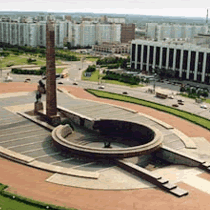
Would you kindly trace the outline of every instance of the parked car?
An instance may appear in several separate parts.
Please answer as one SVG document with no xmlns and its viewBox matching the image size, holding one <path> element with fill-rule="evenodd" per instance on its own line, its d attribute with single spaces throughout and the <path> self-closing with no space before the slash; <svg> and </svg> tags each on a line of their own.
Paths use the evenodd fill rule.
<svg viewBox="0 0 210 210">
<path fill-rule="evenodd" d="M 73 85 L 78 85 L 78 82 L 75 81 L 74 83 L 73 81 Z"/>
<path fill-rule="evenodd" d="M 201 105 L 200 108 L 207 109 L 207 106 L 205 105 Z"/>
<path fill-rule="evenodd" d="M 180 102 L 177 103 L 180 105 L 184 105 L 184 103 Z"/>
<path fill-rule="evenodd" d="M 179 107 L 179 105 L 177 104 L 173 104 L 172 107 Z"/>
<path fill-rule="evenodd" d="M 105 86 L 101 85 L 103 86 L 99 86 L 98 89 L 105 89 Z"/>
<path fill-rule="evenodd" d="M 179 102 L 183 103 L 185 101 L 181 99 L 177 100 L 177 102 Z"/>
<path fill-rule="evenodd" d="M 63 82 L 59 81 L 58 84 L 63 84 Z"/>
</svg>

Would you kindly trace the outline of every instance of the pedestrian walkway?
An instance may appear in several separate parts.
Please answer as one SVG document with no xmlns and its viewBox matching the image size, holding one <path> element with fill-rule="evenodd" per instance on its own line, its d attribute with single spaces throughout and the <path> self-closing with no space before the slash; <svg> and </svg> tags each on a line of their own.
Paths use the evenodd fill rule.
<svg viewBox="0 0 210 210">
<path fill-rule="evenodd" d="M 169 208 L 178 210 L 187 209 L 193 210 L 202 209 L 207 210 L 209 205 L 209 194 L 198 189 L 190 185 L 183 182 L 178 183 L 178 186 L 190 192 L 189 196 L 179 199 L 154 188 L 130 190 L 121 190 L 115 191 L 109 190 L 105 191 L 99 190 L 90 190 L 72 187 L 68 187 L 47 182 L 45 180 L 52 176 L 52 173 L 42 171 L 11 162 L 4 159 L 0 159 L 0 178 L 4 184 L 8 184 L 10 187 L 9 191 L 38 200 L 64 206 L 73 207 L 78 209 L 89 210 L 95 209 L 104 210 L 117 209 L 124 210 L 131 209 L 135 210 L 144 207 L 144 209 L 154 209 L 154 205 L 157 210 L 167 209 Z M 72 87 L 70 90 L 72 94 L 79 97 L 86 98 L 102 102 L 108 102 L 108 103 L 132 109 L 139 112 L 145 113 L 167 123 L 172 126 L 181 131 L 189 137 L 193 137 L 204 136 L 209 142 L 210 140 L 209 131 L 191 123 L 173 116 L 148 108 L 126 103 L 115 101 L 99 99 L 88 94 L 81 89 Z M 12 105 L 9 98 L 4 101 L 4 105 L 8 106 Z M 21 98 L 23 103 L 27 102 L 27 97 L 23 96 Z M 21 104 L 21 100 L 17 98 L 16 105 Z M 28 103 L 34 103 L 31 98 Z M 62 97 L 64 101 L 66 96 Z M 112 181 L 115 178 L 114 173 Z M 81 182 L 85 180 L 82 178 Z"/>
</svg>

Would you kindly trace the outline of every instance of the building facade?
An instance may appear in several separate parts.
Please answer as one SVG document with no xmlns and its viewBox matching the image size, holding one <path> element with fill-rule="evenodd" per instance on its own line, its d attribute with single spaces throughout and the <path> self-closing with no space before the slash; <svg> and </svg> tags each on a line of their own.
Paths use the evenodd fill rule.
<svg viewBox="0 0 210 210">
<path fill-rule="evenodd" d="M 127 43 L 132 40 L 135 39 L 135 24 L 122 24 L 121 27 L 121 43 Z"/>
<path fill-rule="evenodd" d="M 67 20 L 59 21 L 61 20 L 54 20 L 55 38 L 55 47 L 62 48 L 65 46 L 65 43 L 70 42 L 72 47 L 83 46 L 91 46 L 95 44 L 102 44 L 103 42 L 116 43 L 120 43 L 122 34 L 121 29 L 121 24 L 109 23 L 95 23 L 88 21 L 84 21 L 81 23 L 72 22 Z M 29 46 L 34 47 L 41 46 L 46 47 L 46 20 L 38 21 L 28 21 L 25 19 L 20 19 L 14 22 L 10 19 L 4 19 L 4 18 L 0 20 L 0 42 L 7 43 L 12 45 Z"/>
<path fill-rule="evenodd" d="M 92 50 L 98 52 L 112 53 L 121 54 L 126 53 L 126 54 L 128 53 L 129 55 L 130 51 L 130 47 L 131 45 L 127 43 L 126 45 L 125 43 L 119 44 L 103 43 L 100 45 L 94 45 L 92 46 Z"/>
<path fill-rule="evenodd" d="M 165 39 L 192 39 L 199 33 L 204 33 L 204 34 L 208 32 L 208 25 L 188 25 L 170 24 L 165 24 L 151 23 L 147 23 L 146 26 L 146 35 L 148 38 L 155 39 L 159 41 Z"/>
<path fill-rule="evenodd" d="M 210 49 L 206 48 L 202 48 L 198 46 L 191 44 L 186 44 L 180 45 L 172 44 L 161 42 L 148 41 L 140 40 L 133 40 L 131 44 L 131 68 L 147 72 L 154 72 L 155 68 L 161 69 L 170 70 L 174 72 L 174 78 L 180 78 L 199 82 L 203 82 L 209 84 L 210 82 Z"/>
</svg>

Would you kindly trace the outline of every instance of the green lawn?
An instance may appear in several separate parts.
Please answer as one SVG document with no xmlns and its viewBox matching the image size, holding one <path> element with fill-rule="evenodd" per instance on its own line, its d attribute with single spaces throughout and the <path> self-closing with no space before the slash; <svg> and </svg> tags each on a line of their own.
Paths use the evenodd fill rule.
<svg viewBox="0 0 210 210">
<path fill-rule="evenodd" d="M 149 107 L 165 112 L 172 114 L 187 120 L 199 125 L 209 130 L 210 130 L 210 122 L 209 120 L 199 116 L 192 114 L 188 112 L 183 111 L 170 107 L 162 105 L 148 101 L 132 97 L 118 94 L 102 91 L 90 89 L 87 89 L 88 92 L 93 94 L 99 97 L 117 100 L 127 102 L 141 105 Z"/>
<path fill-rule="evenodd" d="M 210 104 L 210 99 L 206 99 L 205 102 Z"/>
<path fill-rule="evenodd" d="M 6 66 L 9 64 L 13 64 L 13 66 L 16 65 L 29 65 L 29 64 L 27 61 L 28 58 L 34 58 L 37 60 L 34 62 L 30 63 L 32 65 L 42 66 L 46 65 L 46 60 L 45 56 L 44 58 L 37 57 L 36 55 L 24 55 L 26 54 L 19 55 L 15 55 L 11 53 L 9 56 L 2 58 L 0 58 L 0 68 L 8 67 Z M 56 59 L 56 64 L 62 64 L 62 61 L 60 59 Z"/>
<path fill-rule="evenodd" d="M 1 184 L 0 185 L 0 209 L 3 210 L 38 210 L 45 209 L 64 210 L 76 210 L 72 208 L 66 208 L 52 205 L 43 203 L 41 202 L 26 198 L 23 197 L 9 192 L 5 191 L 4 190 L 6 186 Z"/>
<path fill-rule="evenodd" d="M 62 73 L 62 71 L 66 68 L 56 68 L 56 73 Z"/>
<path fill-rule="evenodd" d="M 102 80 L 102 83 L 106 83 L 119 85 L 133 87 L 142 87 L 145 85 L 131 85 L 127 83 L 122 82 L 114 80 Z M 85 72 L 83 72 L 82 76 L 82 80 L 89 81 L 91 81 L 98 82 L 99 70 L 96 70 L 96 71 L 92 73 L 91 77 L 86 77 L 84 76 Z M 105 74 L 100 74 L 100 78 L 101 77 L 105 76 Z"/>
<path fill-rule="evenodd" d="M 92 57 L 87 57 L 86 60 L 94 62 L 98 60 L 100 58 Z"/>
<path fill-rule="evenodd" d="M 122 82 L 115 80 L 103 80 L 101 81 L 106 83 L 119 85 L 128 86 L 133 88 L 136 87 L 142 87 L 145 86 L 141 84 L 137 85 L 131 85 L 127 83 Z"/>
<path fill-rule="evenodd" d="M 98 82 L 99 70 L 97 70 L 91 74 L 91 77 L 87 77 L 83 76 L 85 75 L 85 72 L 82 73 L 82 80 L 89 81 L 93 81 Z"/>
</svg>

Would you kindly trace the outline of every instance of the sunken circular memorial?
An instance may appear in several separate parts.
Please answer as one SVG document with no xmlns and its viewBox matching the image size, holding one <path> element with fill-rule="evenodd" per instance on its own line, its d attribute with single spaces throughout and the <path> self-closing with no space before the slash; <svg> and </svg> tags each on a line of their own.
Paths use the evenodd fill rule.
<svg viewBox="0 0 210 210">
<path fill-rule="evenodd" d="M 94 133 L 94 136 L 88 138 L 88 141 L 83 140 L 81 145 L 81 139 L 77 140 L 74 139 L 74 130 L 68 125 L 59 125 L 52 131 L 52 135 L 55 145 L 61 149 L 75 154 L 89 157 L 94 158 L 122 158 L 138 156 L 147 154 L 152 152 L 157 149 L 161 146 L 163 137 L 160 131 L 150 126 L 141 124 L 136 122 L 110 119 L 102 119 L 98 120 L 92 121 L 92 126 L 90 132 Z M 83 122 L 83 127 L 85 124 Z"/>
</svg>

